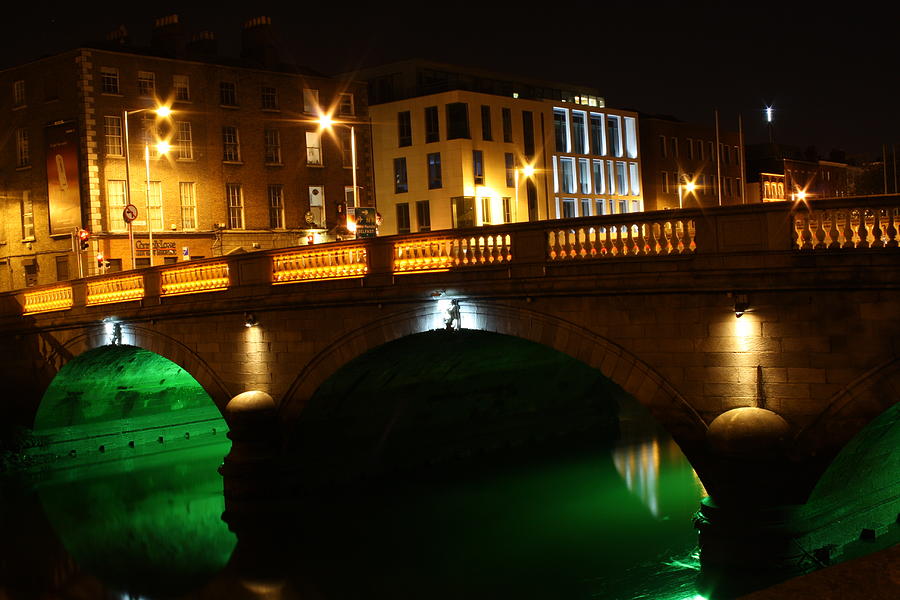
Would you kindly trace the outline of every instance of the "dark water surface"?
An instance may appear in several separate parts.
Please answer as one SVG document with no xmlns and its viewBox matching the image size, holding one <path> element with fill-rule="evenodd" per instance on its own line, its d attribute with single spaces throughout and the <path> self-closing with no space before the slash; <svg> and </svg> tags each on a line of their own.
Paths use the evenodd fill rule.
<svg viewBox="0 0 900 600">
<path fill-rule="evenodd" d="M 684 600 L 696 598 L 696 535 L 690 520 L 705 492 L 677 446 L 663 434 L 655 434 L 607 448 L 548 448 L 487 459 L 480 457 L 328 497 L 292 502 L 273 513 L 260 514 L 260 532 L 243 520 L 233 533 L 222 517 L 226 507 L 218 468 L 229 442 L 88 466 L 73 467 L 22 480 L 3 479 L 0 598 L 267 598 L 340 599 L 573 598 Z"/>
</svg>

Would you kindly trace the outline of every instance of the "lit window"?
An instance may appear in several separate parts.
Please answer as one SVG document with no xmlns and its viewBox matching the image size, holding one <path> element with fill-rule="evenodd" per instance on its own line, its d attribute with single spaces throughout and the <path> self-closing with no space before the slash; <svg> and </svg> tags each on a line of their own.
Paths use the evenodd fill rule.
<svg viewBox="0 0 900 600">
<path fill-rule="evenodd" d="M 594 160 L 592 164 L 593 169 L 594 187 L 594 194 L 605 194 L 606 190 L 604 172 L 604 162 L 601 160 Z"/>
<path fill-rule="evenodd" d="M 108 225 L 108 231 L 123 231 L 127 230 L 127 225 L 124 219 L 123 212 L 126 205 L 126 189 L 124 180 L 107 180 L 107 187 Z"/>
<path fill-rule="evenodd" d="M 22 222 L 22 240 L 31 240 L 35 239 L 35 229 L 34 220 L 33 201 L 30 194 L 30 191 L 26 190 L 22 192 L 21 208 Z"/>
<path fill-rule="evenodd" d="M 581 194 L 591 194 L 591 174 L 590 161 L 587 159 L 579 159 L 579 176 L 581 188 Z"/>
<path fill-rule="evenodd" d="M 576 202 L 575 198 L 562 198 L 562 218 L 572 218 L 576 217 Z"/>
<path fill-rule="evenodd" d="M 590 118 L 590 138 L 592 149 L 592 153 L 595 155 L 606 155 L 606 150 L 605 133 L 603 121 L 603 115 L 599 113 L 591 113 Z"/>
<path fill-rule="evenodd" d="M 189 77 L 186 75 L 173 75 L 173 86 L 175 93 L 175 101 L 190 101 L 190 94 Z"/>
<path fill-rule="evenodd" d="M 313 131 L 308 131 L 306 134 L 307 158 L 307 165 L 313 165 L 320 166 L 323 164 L 321 146 L 321 137 L 319 132 Z"/>
<path fill-rule="evenodd" d="M 394 173 L 395 193 L 404 193 L 408 192 L 408 182 L 406 157 L 394 158 Z"/>
<path fill-rule="evenodd" d="M 620 121 L 620 117 L 615 115 L 606 115 L 607 135 L 607 142 L 609 146 L 609 153 L 614 156 L 619 157 L 623 156 L 622 149 L 622 145 Z"/>
<path fill-rule="evenodd" d="M 237 127 L 231 126 L 225 126 L 222 128 L 223 148 L 223 160 L 227 162 L 240 162 L 240 145 L 238 131 Z"/>
<path fill-rule="evenodd" d="M 560 166 L 560 188 L 563 193 L 576 193 L 575 173 L 574 158 L 561 158 L 559 162 Z"/>
<path fill-rule="evenodd" d="M 513 153 L 505 153 L 504 156 L 505 163 L 506 183 L 506 187 L 514 187 L 516 182 L 515 169 L 515 159 Z"/>
<path fill-rule="evenodd" d="M 25 167 L 30 165 L 30 153 L 28 129 L 20 128 L 16 130 L 16 147 L 17 167 Z"/>
<path fill-rule="evenodd" d="M 180 202 L 182 225 L 182 230 L 194 230 L 197 226 L 196 201 L 196 184 L 193 182 L 179 182 L 180 194 Z"/>
<path fill-rule="evenodd" d="M 176 123 L 177 129 L 177 145 L 178 159 L 187 160 L 193 159 L 192 140 L 192 132 L 191 123 L 186 121 L 179 121 Z"/>
<path fill-rule="evenodd" d="M 320 114 L 319 95 L 317 89 L 304 88 L 303 90 L 304 112 L 308 114 Z"/>
<path fill-rule="evenodd" d="M 354 97 L 353 93 L 339 93 L 338 110 L 338 115 L 350 116 L 355 114 Z"/>
<path fill-rule="evenodd" d="M 473 176 L 475 185 L 484 185 L 485 181 L 483 151 L 479 150 L 473 150 Z"/>
<path fill-rule="evenodd" d="M 631 193 L 636 196 L 640 194 L 640 182 L 638 164 L 636 163 L 629 163 L 629 168 L 631 184 Z"/>
<path fill-rule="evenodd" d="M 121 117 L 117 116 L 104 116 L 104 128 L 106 144 L 106 151 L 108 155 L 123 156 L 123 139 Z"/>
<path fill-rule="evenodd" d="M 480 200 L 481 217 L 482 217 L 481 221 L 482 225 L 487 225 L 492 223 L 491 210 L 491 197 L 481 197 Z"/>
<path fill-rule="evenodd" d="M 309 211 L 312 218 L 313 224 L 321 228 L 325 226 L 325 211 L 324 188 L 323 186 L 309 186 L 309 203 L 310 207 Z"/>
<path fill-rule="evenodd" d="M 227 204 L 228 208 L 229 228 L 234 229 L 244 229 L 244 211 L 242 191 L 242 186 L 239 184 L 230 183 L 226 185 Z"/>
<path fill-rule="evenodd" d="M 154 230 L 160 231 L 163 227 L 162 185 L 160 181 L 150 181 L 149 208 L 150 227 Z"/>
<path fill-rule="evenodd" d="M 581 111 L 572 111 L 572 124 L 573 152 L 584 154 L 588 154 L 590 151 L 588 144 L 588 140 L 586 132 L 586 114 Z"/>
<path fill-rule="evenodd" d="M 625 132 L 627 156 L 629 158 L 637 158 L 638 151 L 637 150 L 637 143 L 636 122 L 634 118 L 630 117 L 625 117 Z"/>
<path fill-rule="evenodd" d="M 556 108 L 553 113 L 554 119 L 554 132 L 557 152 L 571 152 L 571 147 L 569 134 L 568 117 L 568 110 Z"/>
</svg>

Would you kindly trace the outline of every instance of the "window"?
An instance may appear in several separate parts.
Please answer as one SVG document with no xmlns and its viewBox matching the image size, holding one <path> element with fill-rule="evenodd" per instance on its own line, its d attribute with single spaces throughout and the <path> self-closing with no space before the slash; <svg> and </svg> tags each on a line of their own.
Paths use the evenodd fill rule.
<svg viewBox="0 0 900 600">
<path fill-rule="evenodd" d="M 320 110 L 319 103 L 319 95 L 317 89 L 304 88 L 303 92 L 304 112 L 308 114 L 319 114 Z"/>
<path fill-rule="evenodd" d="M 264 110 L 277 110 L 278 106 L 277 89 L 274 87 L 265 85 L 261 87 L 261 108 Z"/>
<path fill-rule="evenodd" d="M 692 138 L 687 138 L 686 142 L 687 154 L 687 159 L 694 159 L 694 144 Z"/>
<path fill-rule="evenodd" d="M 630 117 L 624 117 L 625 125 L 626 151 L 628 158 L 637 158 L 638 151 L 637 148 L 637 143 L 636 122 L 634 118 Z"/>
<path fill-rule="evenodd" d="M 492 141 L 492 130 L 490 106 L 482 105 L 481 110 L 482 139 L 485 141 Z"/>
<path fill-rule="evenodd" d="M 281 154 L 280 133 L 278 129 L 268 129 L 264 131 L 265 153 L 265 164 L 281 164 L 282 160 Z"/>
<path fill-rule="evenodd" d="M 591 216 L 591 198 L 582 198 L 580 201 L 581 207 L 581 211 L 580 216 L 584 217 Z"/>
<path fill-rule="evenodd" d="M 123 216 L 123 211 L 126 205 L 126 189 L 124 180 L 107 180 L 108 231 L 123 231 L 127 230 L 127 225 Z"/>
<path fill-rule="evenodd" d="M 16 147 L 17 167 L 26 167 L 30 165 L 30 154 L 28 129 L 20 128 L 16 130 Z"/>
<path fill-rule="evenodd" d="M 419 232 L 427 232 L 431 231 L 430 210 L 430 205 L 429 201 L 416 201 L 416 209 L 418 229 Z"/>
<path fill-rule="evenodd" d="M 506 187 L 514 187 L 516 183 L 515 160 L 513 153 L 505 153 L 504 158 L 505 162 L 506 182 Z"/>
<path fill-rule="evenodd" d="M 425 119 L 426 143 L 437 142 L 440 138 L 438 111 L 438 107 L 434 106 L 425 108 Z"/>
<path fill-rule="evenodd" d="M 560 158 L 560 179 L 559 186 L 563 193 L 576 193 L 574 158 Z"/>
<path fill-rule="evenodd" d="M 153 230 L 160 231 L 163 227 L 162 187 L 161 181 L 150 181 L 149 208 L 148 210 L 149 214 L 150 226 Z"/>
<path fill-rule="evenodd" d="M 491 211 L 491 197 L 480 197 L 480 205 L 482 220 L 482 225 L 492 224 Z"/>
<path fill-rule="evenodd" d="M 342 129 L 337 133 L 340 141 L 342 157 L 342 165 L 345 167 L 353 167 L 353 153 L 351 133 L 348 129 Z"/>
<path fill-rule="evenodd" d="M 637 163 L 629 163 L 629 169 L 631 185 L 631 191 L 632 195 L 640 195 L 640 183 L 639 172 Z"/>
<path fill-rule="evenodd" d="M 65 281 L 69 279 L 69 256 L 57 256 L 55 261 L 56 265 L 56 281 Z"/>
<path fill-rule="evenodd" d="M 673 158 L 677 158 L 679 155 L 678 139 L 675 137 L 670 138 L 670 154 Z"/>
<path fill-rule="evenodd" d="M 568 125 L 568 111 L 564 109 L 554 109 L 554 129 L 556 148 L 556 152 L 571 152 Z"/>
<path fill-rule="evenodd" d="M 119 73 L 117 68 L 107 67 L 101 67 L 100 71 L 101 79 L 101 92 L 107 94 L 119 94 Z"/>
<path fill-rule="evenodd" d="M 579 177 L 581 188 L 581 194 L 591 194 L 591 174 L 590 161 L 587 159 L 579 159 Z"/>
<path fill-rule="evenodd" d="M 572 124 L 573 152 L 586 154 L 590 153 L 586 129 L 586 114 L 581 111 L 572 111 Z"/>
<path fill-rule="evenodd" d="M 628 192 L 628 183 L 626 171 L 627 165 L 623 162 L 616 162 L 616 171 L 618 194 L 621 195 L 626 195 Z"/>
<path fill-rule="evenodd" d="M 594 160 L 592 164 L 593 170 L 594 186 L 595 194 L 605 194 L 606 190 L 604 172 L 604 164 L 602 160 Z"/>
<path fill-rule="evenodd" d="M 319 132 L 315 131 L 308 131 L 306 134 L 307 160 L 307 165 L 315 165 L 320 166 L 323 164 L 321 146 L 321 136 Z"/>
<path fill-rule="evenodd" d="M 173 75 L 173 86 L 175 94 L 175 101 L 190 101 L 190 94 L 189 77 L 186 75 Z"/>
<path fill-rule="evenodd" d="M 664 171 L 660 171 L 660 188 L 663 193 L 670 193 L 668 172 Z"/>
<path fill-rule="evenodd" d="M 147 71 L 138 71 L 137 81 L 138 85 L 138 95 L 142 97 L 153 97 L 155 94 L 155 73 Z"/>
<path fill-rule="evenodd" d="M 666 137 L 663 135 L 659 135 L 659 150 L 661 158 L 665 158 L 667 154 L 667 150 Z"/>
<path fill-rule="evenodd" d="M 21 107 L 26 105 L 26 89 L 24 80 L 18 80 L 13 83 L 13 107 Z"/>
<path fill-rule="evenodd" d="M 458 139 L 470 139 L 468 112 L 468 105 L 465 103 L 450 103 L 446 105 L 447 125 L 447 140 Z"/>
<path fill-rule="evenodd" d="M 104 127 L 106 146 L 106 155 L 123 156 L 123 139 L 121 117 L 117 116 L 104 116 Z"/>
<path fill-rule="evenodd" d="M 219 89 L 220 105 L 227 106 L 238 106 L 236 84 L 233 82 L 220 82 Z"/>
<path fill-rule="evenodd" d="M 696 140 L 696 158 L 701 161 L 704 160 L 704 145 L 702 140 Z"/>
<path fill-rule="evenodd" d="M 503 223 L 509 223 L 513 222 L 513 214 L 512 199 L 509 197 L 502 197 L 503 217 Z"/>
<path fill-rule="evenodd" d="M 427 155 L 428 183 L 428 189 L 440 189 L 442 186 L 441 159 L 440 153 L 431 153 Z"/>
<path fill-rule="evenodd" d="M 350 116 L 355 114 L 354 97 L 352 93 L 340 93 L 338 101 L 338 115 Z"/>
<path fill-rule="evenodd" d="M 319 227 L 324 227 L 325 225 L 324 186 L 309 186 L 309 200 L 310 208 L 309 212 L 312 217 L 313 223 Z"/>
<path fill-rule="evenodd" d="M 479 150 L 473 150 L 473 177 L 475 185 L 484 185 L 485 181 L 484 168 L 484 162 L 483 151 Z"/>
<path fill-rule="evenodd" d="M 222 130 L 223 144 L 223 160 L 227 162 L 240 162 L 240 148 L 238 131 L 237 127 L 231 126 L 223 126 Z"/>
<path fill-rule="evenodd" d="M 35 229 L 34 220 L 33 201 L 28 190 L 24 190 L 22 193 L 21 205 L 22 227 L 22 240 L 31 240 L 35 239 Z"/>
<path fill-rule="evenodd" d="M 26 259 L 24 265 L 25 287 L 31 287 L 37 285 L 38 281 L 37 269 L 38 267 L 36 260 L 32 258 L 33 259 Z"/>
<path fill-rule="evenodd" d="M 406 147 L 412 145 L 412 138 L 411 115 L 410 111 L 403 111 L 398 113 L 398 147 Z"/>
<path fill-rule="evenodd" d="M 193 182 L 179 182 L 181 218 L 183 230 L 193 230 L 197 228 L 196 197 L 196 184 Z"/>
<path fill-rule="evenodd" d="M 357 198 L 355 197 L 354 190 L 353 186 L 345 186 L 345 206 L 348 208 L 355 208 L 357 205 Z"/>
<path fill-rule="evenodd" d="M 598 113 L 591 113 L 590 118 L 590 133 L 592 152 L 596 155 L 606 155 L 606 146 L 604 132 L 603 115 Z"/>
<path fill-rule="evenodd" d="M 530 111 L 522 111 L 523 135 L 523 153 L 527 160 L 533 160 L 535 156 L 535 148 L 534 125 L 533 113 Z"/>
<path fill-rule="evenodd" d="M 406 157 L 394 158 L 394 171 L 395 193 L 404 193 L 408 192 L 408 181 Z"/>
<path fill-rule="evenodd" d="M 229 183 L 226 186 L 226 190 L 228 213 L 229 220 L 228 224 L 231 229 L 244 229 L 244 211 L 242 189 L 241 184 Z"/>
<path fill-rule="evenodd" d="M 451 197 L 451 224 L 453 228 L 467 228 L 476 226 L 474 198 L 470 196 L 465 196 L 461 197 Z"/>
<path fill-rule="evenodd" d="M 620 117 L 615 115 L 606 115 L 607 133 L 607 142 L 609 146 L 610 154 L 617 157 L 621 157 L 623 155 L 622 150 L 621 129 L 620 124 Z"/>
<path fill-rule="evenodd" d="M 501 113 L 502 118 L 503 140 L 506 143 L 510 143 L 513 141 L 511 108 L 502 108 Z"/>
<path fill-rule="evenodd" d="M 607 161 L 607 170 L 608 194 L 615 194 L 616 192 L 615 178 L 614 169 L 614 165 L 613 161 Z"/>
<path fill-rule="evenodd" d="M 398 203 L 396 206 L 396 213 L 398 234 L 406 234 L 411 232 L 410 225 L 409 203 Z"/>
<path fill-rule="evenodd" d="M 576 217 L 576 203 L 575 198 L 563 198 L 562 203 L 562 218 L 572 218 Z"/>
<path fill-rule="evenodd" d="M 712 141 L 711 141 L 707 143 L 707 156 L 709 160 L 713 160 L 716 156 L 715 152 L 714 151 L 714 145 Z"/>
<path fill-rule="evenodd" d="M 274 229 L 279 229 L 284 228 L 284 211 L 283 188 L 282 184 L 269 184 L 267 187 L 267 192 L 269 203 L 269 228 Z"/>
<path fill-rule="evenodd" d="M 176 121 L 177 135 L 176 141 L 177 147 L 177 158 L 183 160 L 193 160 L 192 137 L 192 132 L 191 123 L 186 121 Z"/>
</svg>

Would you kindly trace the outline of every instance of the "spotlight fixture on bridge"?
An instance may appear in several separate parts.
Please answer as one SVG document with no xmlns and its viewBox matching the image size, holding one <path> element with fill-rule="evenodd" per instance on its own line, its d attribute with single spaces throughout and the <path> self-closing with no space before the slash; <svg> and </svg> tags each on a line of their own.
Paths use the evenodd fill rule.
<svg viewBox="0 0 900 600">
<path fill-rule="evenodd" d="M 258 321 L 253 313 L 248 312 L 244 314 L 244 326 L 248 328 L 254 327 L 258 325 Z"/>
<path fill-rule="evenodd" d="M 103 320 L 104 326 L 104 332 L 108 339 L 108 344 L 116 346 L 121 345 L 122 339 L 121 323 L 110 317 L 108 317 Z"/>
<path fill-rule="evenodd" d="M 748 298 L 746 294 L 733 294 L 734 302 L 734 311 L 736 318 L 740 318 L 744 313 L 748 311 L 750 306 Z"/>
</svg>

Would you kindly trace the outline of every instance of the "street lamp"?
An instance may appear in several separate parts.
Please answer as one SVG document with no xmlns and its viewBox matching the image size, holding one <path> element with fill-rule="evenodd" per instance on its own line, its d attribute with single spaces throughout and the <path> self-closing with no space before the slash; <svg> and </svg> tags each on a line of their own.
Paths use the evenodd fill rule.
<svg viewBox="0 0 900 600">
<path fill-rule="evenodd" d="M 516 210 L 518 213 L 519 203 L 519 176 L 520 170 L 527 179 L 533 176 L 535 171 L 533 165 L 528 164 L 520 168 L 518 167 L 514 169 L 515 202 Z"/>
<path fill-rule="evenodd" d="M 688 181 L 685 183 L 679 184 L 678 188 L 679 206 L 680 209 L 683 208 L 683 192 L 691 193 L 695 191 L 696 187 L 694 181 Z"/>
<path fill-rule="evenodd" d="M 154 108 L 146 108 L 131 110 L 123 109 L 122 114 L 124 150 L 124 154 L 126 170 L 125 189 L 125 205 L 131 204 L 131 190 L 129 136 L 128 117 L 132 115 L 147 112 L 154 112 L 156 116 L 165 118 L 171 116 L 172 112 L 169 106 L 160 105 Z M 150 141 L 148 135 L 145 141 L 145 157 L 147 177 L 147 225 L 149 240 L 149 248 L 150 266 L 153 266 L 153 255 L 152 228 L 150 216 L 149 163 L 149 153 Z M 135 249 L 131 223 L 129 223 L 129 231 L 132 269 L 136 268 Z M 161 142 L 156 146 L 160 154 L 165 154 L 169 148 L 169 143 Z"/>
<path fill-rule="evenodd" d="M 351 160 L 353 193 L 353 204 L 354 212 L 358 205 L 357 168 L 357 158 L 355 134 L 355 128 L 353 124 L 344 123 L 333 120 L 329 114 L 321 114 L 318 123 L 322 129 L 332 129 L 336 125 L 341 125 L 349 128 L 351 139 Z M 352 224 L 354 236 L 356 233 L 355 220 Z M 351 225 L 349 218 L 347 218 L 347 226 L 349 231 Z M 347 216 L 349 217 L 349 210 Z"/>
</svg>

